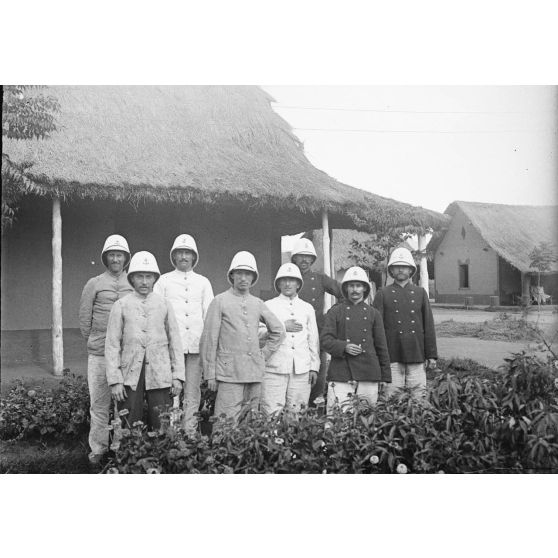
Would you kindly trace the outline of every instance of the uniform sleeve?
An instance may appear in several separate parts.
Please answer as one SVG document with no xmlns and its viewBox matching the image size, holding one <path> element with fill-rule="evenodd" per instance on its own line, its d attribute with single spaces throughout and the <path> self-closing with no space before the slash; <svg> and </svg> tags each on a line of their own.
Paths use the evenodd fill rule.
<svg viewBox="0 0 558 558">
<path fill-rule="evenodd" d="M 338 338 L 337 325 L 337 307 L 332 307 L 326 314 L 321 336 L 320 339 L 322 349 L 334 357 L 343 357 L 345 353 L 346 341 Z"/>
<path fill-rule="evenodd" d="M 205 320 L 209 307 L 214 298 L 214 293 L 210 282 L 206 277 L 205 284 L 203 289 L 202 298 L 202 316 L 204 320 Z"/>
<path fill-rule="evenodd" d="M 111 385 L 119 384 L 124 382 L 121 366 L 121 345 L 123 334 L 123 324 L 122 307 L 120 301 L 116 301 L 111 309 L 108 321 L 105 343 L 105 351 L 106 373 L 108 384 Z"/>
<path fill-rule="evenodd" d="M 373 304 L 372 305 L 380 314 L 383 320 L 384 316 L 384 311 L 383 294 L 382 289 L 378 289 L 378 290 L 374 298 Z"/>
<path fill-rule="evenodd" d="M 79 308 L 79 325 L 82 336 L 87 340 L 91 332 L 92 322 L 93 306 L 96 294 L 96 278 L 91 278 L 86 284 L 82 292 Z"/>
<path fill-rule="evenodd" d="M 277 316 L 268 308 L 262 300 L 260 305 L 261 311 L 260 320 L 266 324 L 268 332 L 267 342 L 262 350 L 266 361 L 270 358 L 273 353 L 277 351 L 284 340 L 286 336 L 286 334 L 284 326 Z"/>
<path fill-rule="evenodd" d="M 175 316 L 174 311 L 170 303 L 166 301 L 167 313 L 165 324 L 169 346 L 169 351 L 172 375 L 172 379 L 175 380 L 185 381 L 185 369 L 184 356 L 180 332 Z"/>
<path fill-rule="evenodd" d="M 163 278 L 159 278 L 159 279 L 155 284 L 153 288 L 153 292 L 159 295 L 164 298 L 166 298 L 166 294 L 165 281 Z"/>
<path fill-rule="evenodd" d="M 221 321 L 221 307 L 219 299 L 213 299 L 208 308 L 200 341 L 200 357 L 203 373 L 204 380 L 215 379 L 216 375 L 216 360 Z"/>
<path fill-rule="evenodd" d="M 374 316 L 373 329 L 373 336 L 375 349 L 380 364 L 381 372 L 381 382 L 391 383 L 392 378 L 389 354 L 383 321 L 381 314 L 375 309 L 373 309 Z"/>
<path fill-rule="evenodd" d="M 317 372 L 320 368 L 320 343 L 319 336 L 315 314 L 313 308 L 309 308 L 307 314 L 308 345 L 309 347 L 311 364 L 309 369 Z"/>
<path fill-rule="evenodd" d="M 433 316 L 432 312 L 426 291 L 423 289 L 423 299 L 422 308 L 423 324 L 425 339 L 424 338 L 425 356 L 426 359 L 437 359 L 437 348 L 435 328 Z"/>
<path fill-rule="evenodd" d="M 334 296 L 338 299 L 344 298 L 343 296 L 340 283 L 334 279 L 324 274 L 322 279 L 323 283 L 323 287 L 326 292 Z"/>
</svg>

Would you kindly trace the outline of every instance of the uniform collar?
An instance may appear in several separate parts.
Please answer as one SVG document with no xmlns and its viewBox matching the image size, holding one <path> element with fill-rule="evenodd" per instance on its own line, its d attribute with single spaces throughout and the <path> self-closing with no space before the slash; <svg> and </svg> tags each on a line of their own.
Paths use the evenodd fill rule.
<svg viewBox="0 0 558 558">
<path fill-rule="evenodd" d="M 282 294 L 279 294 L 277 298 L 280 300 L 291 303 L 298 299 L 298 294 L 293 298 L 288 297 Z"/>
<path fill-rule="evenodd" d="M 174 272 L 181 276 L 185 276 L 188 277 L 194 274 L 194 270 L 192 269 L 186 272 L 181 271 L 175 268 Z"/>
<path fill-rule="evenodd" d="M 143 297 L 134 289 L 132 294 L 136 296 L 136 298 L 140 300 L 141 301 L 146 301 L 150 299 L 154 293 L 153 292 L 153 291 L 146 296 L 148 297 Z"/>
</svg>

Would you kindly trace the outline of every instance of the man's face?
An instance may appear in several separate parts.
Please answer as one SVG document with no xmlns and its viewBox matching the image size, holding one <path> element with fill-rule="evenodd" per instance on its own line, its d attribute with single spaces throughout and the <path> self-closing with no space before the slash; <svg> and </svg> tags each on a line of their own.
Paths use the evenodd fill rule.
<svg viewBox="0 0 558 558">
<path fill-rule="evenodd" d="M 231 272 L 231 276 L 233 283 L 233 288 L 238 291 L 244 293 L 248 292 L 255 278 L 255 274 L 251 271 L 239 269 Z"/>
<path fill-rule="evenodd" d="M 411 277 L 412 269 L 411 267 L 402 265 L 395 265 L 390 267 L 394 280 L 401 282 L 405 282 Z"/>
<path fill-rule="evenodd" d="M 365 287 L 363 283 L 359 281 L 352 281 L 347 283 L 347 294 L 350 301 L 355 304 L 363 300 Z"/>
<path fill-rule="evenodd" d="M 185 272 L 190 271 L 193 267 L 196 258 L 195 254 L 192 250 L 184 249 L 178 249 L 173 251 L 173 257 L 175 264 L 176 269 L 180 271 Z"/>
<path fill-rule="evenodd" d="M 106 253 L 107 267 L 110 273 L 117 275 L 122 272 L 127 258 L 127 254 L 125 252 L 116 250 L 111 250 Z"/>
<path fill-rule="evenodd" d="M 277 285 L 281 294 L 285 296 L 290 298 L 294 297 L 297 293 L 299 288 L 300 282 L 297 278 L 287 277 L 278 279 Z"/>
<path fill-rule="evenodd" d="M 300 254 L 296 254 L 293 258 L 293 263 L 298 266 L 302 273 L 309 271 L 315 259 L 312 255 Z"/>
<path fill-rule="evenodd" d="M 130 279 L 135 290 L 139 294 L 144 297 L 151 293 L 157 277 L 156 274 L 149 272 L 137 272 L 132 275 L 131 279 Z"/>
</svg>

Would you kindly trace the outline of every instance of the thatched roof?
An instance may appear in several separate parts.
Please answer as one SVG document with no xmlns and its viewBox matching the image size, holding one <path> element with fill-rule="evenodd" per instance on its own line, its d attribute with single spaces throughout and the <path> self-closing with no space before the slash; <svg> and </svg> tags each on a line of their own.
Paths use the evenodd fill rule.
<svg viewBox="0 0 558 558">
<path fill-rule="evenodd" d="M 313 215 L 316 226 L 322 208 L 329 209 L 332 227 L 375 231 L 395 226 L 414 226 L 438 228 L 446 221 L 443 215 L 379 196 L 342 184 L 311 165 L 287 122 L 271 109 L 272 98 L 260 88 L 253 86 L 52 86 L 45 91 L 58 99 L 61 109 L 57 119 L 58 129 L 48 140 L 4 140 L 3 150 L 13 162 L 33 162 L 26 174 L 45 191 L 69 196 L 104 197 L 134 202 L 149 201 L 210 204 L 229 203 L 289 210 L 300 215 Z"/>
<path fill-rule="evenodd" d="M 530 263 L 529 253 L 542 241 L 557 245 L 558 233 L 558 206 L 527 206 L 496 204 L 456 201 L 449 205 L 445 212 L 453 217 L 459 209 L 463 211 L 475 228 L 490 247 L 509 263 L 522 272 L 533 272 Z M 558 271 L 558 264 L 553 264 L 552 271 Z"/>
</svg>

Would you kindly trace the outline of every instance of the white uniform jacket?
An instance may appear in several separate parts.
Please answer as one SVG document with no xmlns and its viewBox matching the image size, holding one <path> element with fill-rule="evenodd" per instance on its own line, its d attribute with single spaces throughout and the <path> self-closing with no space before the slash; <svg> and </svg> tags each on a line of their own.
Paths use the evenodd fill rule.
<svg viewBox="0 0 558 558">
<path fill-rule="evenodd" d="M 198 354 L 200 340 L 208 308 L 214 297 L 211 285 L 207 278 L 193 271 L 185 272 L 175 270 L 161 276 L 154 286 L 154 291 L 168 300 L 172 306 L 179 327 L 184 353 Z"/>
<path fill-rule="evenodd" d="M 294 319 L 302 324 L 303 329 L 299 332 L 286 332 L 286 338 L 278 349 L 266 363 L 266 373 L 287 374 L 303 374 L 311 370 L 318 371 L 320 367 L 319 346 L 319 337 L 314 308 L 308 303 L 303 301 L 297 295 L 293 300 L 283 294 L 265 303 L 284 325 L 287 320 Z M 267 334 L 264 329 L 263 338 Z"/>
</svg>

